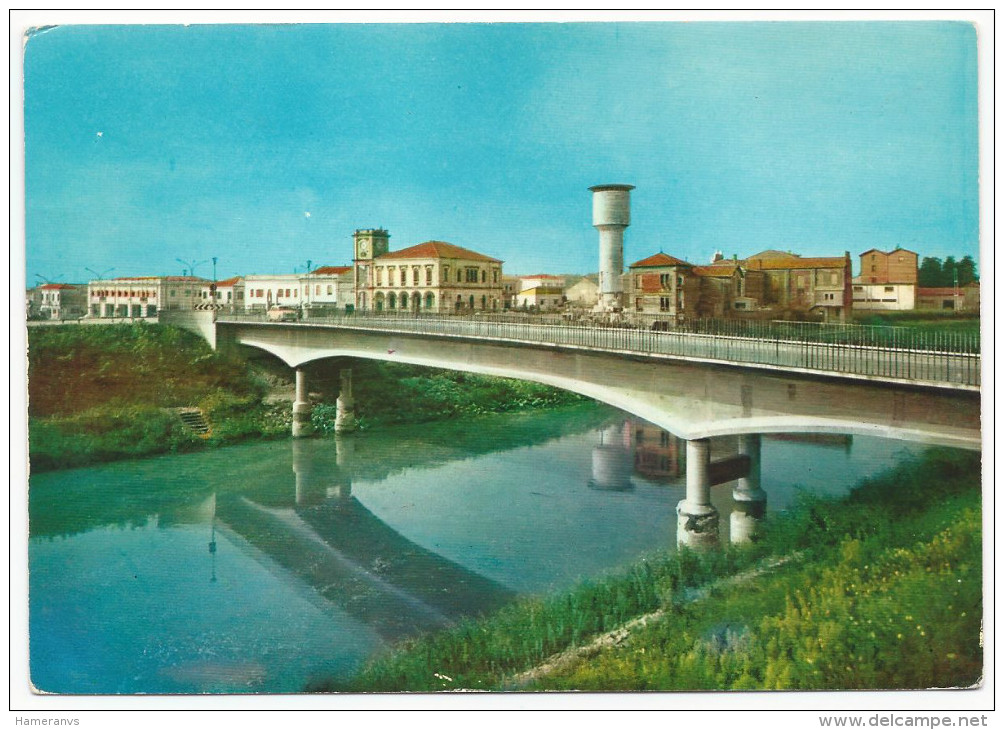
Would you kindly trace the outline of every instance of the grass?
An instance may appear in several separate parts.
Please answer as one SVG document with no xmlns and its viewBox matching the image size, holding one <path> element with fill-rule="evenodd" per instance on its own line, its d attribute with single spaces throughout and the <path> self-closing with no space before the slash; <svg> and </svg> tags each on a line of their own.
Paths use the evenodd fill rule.
<svg viewBox="0 0 1004 730">
<path fill-rule="evenodd" d="M 967 686 L 977 682 L 981 673 L 980 622 L 982 614 L 979 456 L 933 449 L 878 478 L 864 482 L 842 501 L 807 499 L 787 513 L 771 516 L 762 542 L 705 555 L 685 551 L 654 556 L 621 573 L 591 581 L 559 596 L 523 600 L 487 617 L 469 620 L 450 630 L 413 640 L 376 659 L 348 682 L 318 683 L 312 691 L 441 691 L 447 689 L 505 689 L 515 674 L 529 670 L 561 651 L 580 646 L 638 616 L 661 610 L 661 618 L 632 633 L 629 640 L 535 680 L 527 689 L 618 690 L 892 688 Z M 741 586 L 722 584 L 706 598 L 691 602 L 689 589 L 742 573 L 772 556 L 797 555 L 801 558 Z"/>
<path fill-rule="evenodd" d="M 85 327 L 73 325 L 29 329 L 29 455 L 32 471 L 37 472 L 163 453 L 179 452 L 253 439 L 288 437 L 291 431 L 292 402 L 268 403 L 266 396 L 276 385 L 290 387 L 293 371 L 275 358 L 264 357 L 252 362 L 211 350 L 206 342 L 192 333 L 169 326 L 138 323 Z M 360 361 L 353 363 L 356 410 L 360 428 L 377 428 L 587 402 L 581 396 L 534 383 L 388 363 Z M 309 365 L 308 381 L 321 391 L 322 402 L 315 404 L 311 421 L 317 433 L 333 433 L 336 413 L 337 366 L 323 362 Z M 212 426 L 208 438 L 195 437 L 167 408 L 199 406 Z"/>
</svg>

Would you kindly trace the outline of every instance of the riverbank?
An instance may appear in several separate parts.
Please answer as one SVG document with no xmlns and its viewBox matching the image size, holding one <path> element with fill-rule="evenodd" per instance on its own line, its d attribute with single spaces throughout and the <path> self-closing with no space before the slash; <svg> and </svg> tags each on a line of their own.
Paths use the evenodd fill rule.
<svg viewBox="0 0 1004 730">
<path fill-rule="evenodd" d="M 686 551 L 654 556 L 621 573 L 584 584 L 562 595 L 519 602 L 483 619 L 468 621 L 450 630 L 408 642 L 370 664 L 348 683 L 315 683 L 311 691 L 590 690 L 908 689 L 975 686 L 982 676 L 982 561 L 980 455 L 934 448 L 879 477 L 864 482 L 842 501 L 807 498 L 797 508 L 767 518 L 765 537 L 755 544 L 703 555 Z"/>
<path fill-rule="evenodd" d="M 97 327 L 59 326 L 28 329 L 29 457 L 33 473 L 164 453 L 184 452 L 249 440 L 289 437 L 292 420 L 292 370 L 270 356 L 250 361 L 213 351 L 205 341 L 186 331 L 162 325 L 137 323 Z M 359 361 L 353 364 L 356 411 L 361 429 L 446 420 L 456 417 L 549 408 L 588 402 L 580 396 L 534 383 L 388 363 Z M 322 362 L 308 365 L 310 382 L 318 386 L 311 424 L 319 434 L 334 431 L 337 370 Z M 198 408 L 205 417 L 210 432 L 199 435 L 183 424 L 174 408 Z"/>
</svg>

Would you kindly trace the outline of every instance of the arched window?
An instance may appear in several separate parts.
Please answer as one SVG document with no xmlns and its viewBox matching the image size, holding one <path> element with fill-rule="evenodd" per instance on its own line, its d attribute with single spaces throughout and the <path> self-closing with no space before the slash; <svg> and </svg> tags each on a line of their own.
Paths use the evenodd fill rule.
<svg viewBox="0 0 1004 730">
<path fill-rule="evenodd" d="M 460 294 L 458 294 L 456 298 L 455 307 L 455 309 L 459 311 L 463 307 L 462 298 Z"/>
<path fill-rule="evenodd" d="M 473 294 L 469 296 L 469 307 L 472 311 L 473 310 L 475 306 L 475 298 Z"/>
<path fill-rule="evenodd" d="M 408 292 L 402 292 L 400 296 L 400 309 L 405 310 L 408 308 Z"/>
<path fill-rule="evenodd" d="M 381 311 L 384 309 L 385 301 L 385 296 L 383 292 L 378 292 L 375 296 L 375 307 L 377 311 Z"/>
<path fill-rule="evenodd" d="M 425 309 L 429 310 L 434 308 L 435 304 L 435 295 L 431 292 L 427 292 L 425 296 Z"/>
<path fill-rule="evenodd" d="M 392 310 L 396 309 L 396 295 L 394 292 L 390 292 L 388 296 L 388 309 Z"/>
<path fill-rule="evenodd" d="M 486 295 L 482 295 L 481 300 L 481 308 L 482 310 L 486 309 L 487 301 Z"/>
</svg>

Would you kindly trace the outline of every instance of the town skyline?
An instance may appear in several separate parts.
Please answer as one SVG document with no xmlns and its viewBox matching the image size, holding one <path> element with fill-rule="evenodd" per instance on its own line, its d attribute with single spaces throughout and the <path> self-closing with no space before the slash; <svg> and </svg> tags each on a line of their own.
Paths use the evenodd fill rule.
<svg viewBox="0 0 1004 730">
<path fill-rule="evenodd" d="M 632 225 L 625 234 L 625 264 L 663 251 L 700 265 L 718 251 L 741 258 L 769 248 L 818 257 L 907 248 L 923 257 L 979 257 L 979 219 L 976 36 L 972 25 L 952 22 L 744 23 L 612 23 L 187 26 L 67 26 L 35 31 L 25 45 L 26 281 L 83 281 L 106 276 L 179 275 L 185 270 L 211 279 L 210 258 L 217 257 L 217 278 L 351 263 L 353 230 L 377 226 L 390 230 L 392 251 L 436 239 L 499 257 L 508 273 L 593 274 L 597 269 L 595 232 L 590 223 L 589 185 L 609 183 L 635 184 Z"/>
</svg>

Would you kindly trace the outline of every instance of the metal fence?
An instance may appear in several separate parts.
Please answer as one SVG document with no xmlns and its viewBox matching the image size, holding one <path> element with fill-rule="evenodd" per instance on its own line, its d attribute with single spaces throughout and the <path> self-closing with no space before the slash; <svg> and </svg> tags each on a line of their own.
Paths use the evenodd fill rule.
<svg viewBox="0 0 1004 730">
<path fill-rule="evenodd" d="M 910 332 L 909 328 L 889 328 L 905 332 L 881 334 L 880 328 L 846 325 L 825 329 L 809 323 L 782 322 L 705 324 L 705 332 L 692 327 L 661 332 L 630 327 L 571 321 L 548 315 L 492 314 L 456 316 L 415 313 L 364 313 L 353 314 L 334 313 L 290 323 L 269 322 L 265 314 L 218 315 L 217 322 L 249 322 L 291 326 L 316 326 L 331 325 L 369 330 L 383 330 L 487 340 L 562 346 L 632 354 L 677 356 L 695 359 L 837 373 L 924 383 L 943 383 L 971 388 L 980 386 L 979 338 L 952 337 L 942 333 Z"/>
</svg>

